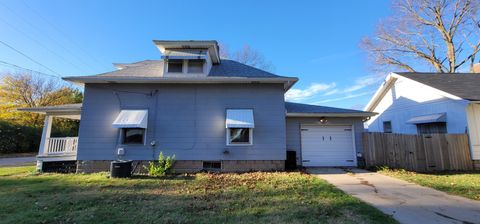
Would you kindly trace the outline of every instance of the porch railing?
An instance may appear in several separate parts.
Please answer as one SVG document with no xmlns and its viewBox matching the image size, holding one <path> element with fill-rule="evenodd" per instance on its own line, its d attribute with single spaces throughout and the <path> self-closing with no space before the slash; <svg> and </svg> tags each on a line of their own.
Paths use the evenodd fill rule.
<svg viewBox="0 0 480 224">
<path fill-rule="evenodd" d="M 46 154 L 61 154 L 76 153 L 78 144 L 78 137 L 58 137 L 54 138 L 47 138 L 47 147 Z"/>
</svg>

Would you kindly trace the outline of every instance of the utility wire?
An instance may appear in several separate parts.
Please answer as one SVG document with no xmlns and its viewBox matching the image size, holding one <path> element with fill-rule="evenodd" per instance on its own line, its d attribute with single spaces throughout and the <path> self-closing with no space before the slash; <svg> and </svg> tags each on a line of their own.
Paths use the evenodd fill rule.
<svg viewBox="0 0 480 224">
<path fill-rule="evenodd" d="M 100 65 L 102 62 L 95 57 L 96 56 L 89 53 L 89 52 L 85 50 L 76 42 L 72 39 L 64 32 L 62 30 L 60 27 L 53 23 L 45 17 L 33 7 L 30 7 L 26 2 L 22 0 L 21 2 L 31 11 L 36 14 L 39 18 L 43 20 L 53 28 L 59 33 L 67 40 L 72 44 L 74 45 L 87 56 L 91 59 L 92 59 Z"/>
<path fill-rule="evenodd" d="M 32 37 L 28 34 L 16 27 L 12 25 L 12 24 L 1 18 L 0 19 L 0 20 L 9 26 L 13 29 L 22 34 L 29 39 L 33 41 L 46 50 L 57 57 L 61 59 L 65 62 L 78 69 L 85 73 L 89 73 L 88 72 L 67 60 L 63 57 L 52 50 L 46 46 L 36 39 Z"/>
<path fill-rule="evenodd" d="M 80 62 L 87 67 L 94 67 L 92 66 L 81 58 L 76 54 L 75 54 L 69 49 L 62 44 L 61 43 L 60 41 L 55 40 L 52 36 L 47 33 L 49 32 L 44 32 L 35 25 L 33 24 L 27 19 L 5 4 L 1 2 L 0 1 L 0 5 L 1 5 L 12 13 L 17 17 L 24 21 L 27 24 L 33 28 L 41 33 L 41 34 L 49 39 L 54 43 L 65 50 L 68 53 L 73 56 Z"/>
<path fill-rule="evenodd" d="M 22 67 L 18 65 L 13 64 L 5 61 L 0 60 L 0 64 L 1 64 L 17 69 L 19 69 L 27 71 L 31 73 L 33 73 L 46 76 L 55 78 L 60 79 L 61 79 L 60 77 L 53 75 L 49 74 L 34 70 Z"/>
<path fill-rule="evenodd" d="M 18 50 L 12 46 L 6 43 L 1 40 L 0 39 L 0 43 L 4 45 L 14 51 L 22 55 L 31 61 L 39 65 L 53 73 L 59 76 L 56 77 L 60 78 L 62 76 L 59 73 L 51 69 L 43 64 L 39 62 L 22 52 Z"/>
</svg>

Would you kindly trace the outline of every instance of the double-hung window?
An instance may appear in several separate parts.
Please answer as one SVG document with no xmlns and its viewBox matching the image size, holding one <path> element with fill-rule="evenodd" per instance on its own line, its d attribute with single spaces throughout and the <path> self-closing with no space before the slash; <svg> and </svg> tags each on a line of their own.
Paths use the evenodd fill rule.
<svg viewBox="0 0 480 224">
<path fill-rule="evenodd" d="M 226 118 L 226 144 L 232 146 L 253 145 L 253 131 L 254 127 L 253 110 L 251 109 L 227 109 Z"/>
</svg>

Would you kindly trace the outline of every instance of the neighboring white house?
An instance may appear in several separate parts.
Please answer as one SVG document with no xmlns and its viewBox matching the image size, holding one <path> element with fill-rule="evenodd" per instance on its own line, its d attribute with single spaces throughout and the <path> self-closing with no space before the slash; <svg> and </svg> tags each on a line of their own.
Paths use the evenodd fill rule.
<svg viewBox="0 0 480 224">
<path fill-rule="evenodd" d="M 412 134 L 451 133 L 468 133 L 469 135 L 473 160 L 480 160 L 480 74 L 476 73 L 448 74 L 424 73 L 391 73 L 386 78 L 384 82 L 374 95 L 366 107 L 366 111 L 379 113 L 367 122 L 369 132 L 378 132 Z"/>
</svg>

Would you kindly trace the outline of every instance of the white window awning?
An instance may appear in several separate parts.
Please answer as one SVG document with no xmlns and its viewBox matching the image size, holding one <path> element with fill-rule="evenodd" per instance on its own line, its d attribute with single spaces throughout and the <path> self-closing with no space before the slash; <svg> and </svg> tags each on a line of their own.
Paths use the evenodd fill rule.
<svg viewBox="0 0 480 224">
<path fill-rule="evenodd" d="M 148 111 L 146 110 L 121 110 L 121 111 L 115 120 L 111 125 L 115 128 L 147 128 L 148 118 Z"/>
<path fill-rule="evenodd" d="M 226 128 L 254 128 L 254 124 L 253 111 L 252 109 L 227 109 L 226 118 Z"/>
<path fill-rule="evenodd" d="M 197 59 L 201 59 L 206 60 L 207 56 L 207 49 L 167 49 L 162 56 L 162 59 L 191 59 L 189 60 Z"/>
<path fill-rule="evenodd" d="M 425 115 L 413 117 L 407 121 L 407 123 L 416 124 L 432 123 L 441 122 L 446 122 L 446 113 L 437 113 L 439 114 L 435 114 Z"/>
</svg>

